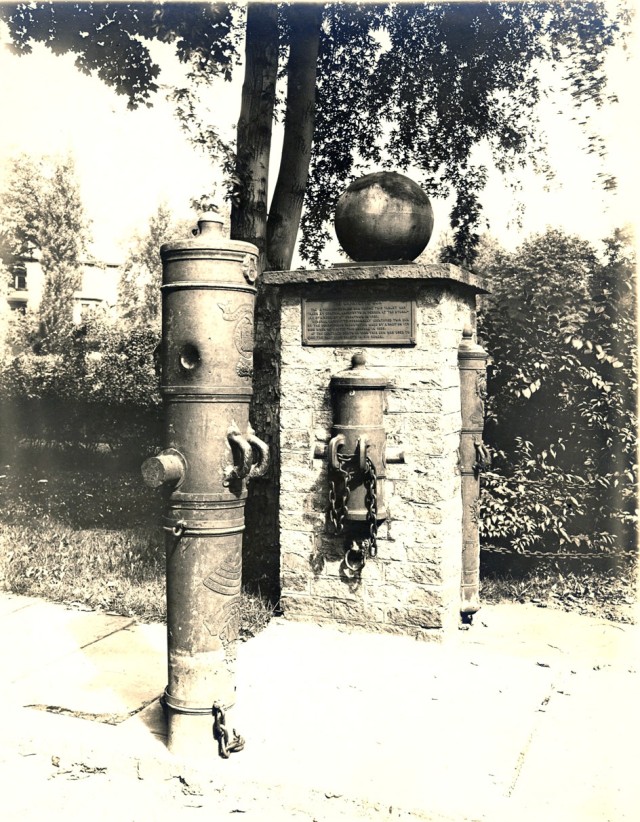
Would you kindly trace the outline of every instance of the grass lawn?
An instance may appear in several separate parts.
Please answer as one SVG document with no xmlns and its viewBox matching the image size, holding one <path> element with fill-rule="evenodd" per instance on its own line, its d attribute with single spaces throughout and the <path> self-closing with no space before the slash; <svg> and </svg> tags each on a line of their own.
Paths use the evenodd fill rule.
<svg viewBox="0 0 640 822">
<path fill-rule="evenodd" d="M 636 572 L 633 567 L 614 569 L 566 569 L 550 563 L 546 568 L 531 571 L 519 577 L 511 574 L 485 576 L 481 585 L 481 599 L 487 602 L 511 602 L 532 603 L 539 606 L 571 611 L 620 622 L 633 623 L 637 616 L 637 603 L 636 599 L 637 581 Z"/>
<path fill-rule="evenodd" d="M 144 621 L 163 621 L 165 614 L 163 534 L 158 525 L 163 505 L 159 494 L 143 485 L 137 462 L 95 453 L 72 454 L 46 449 L 18 449 L 12 461 L 0 461 L 0 589 L 66 603 L 134 616 Z M 541 607 L 559 608 L 620 621 L 633 621 L 636 585 L 636 570 L 629 565 L 586 567 L 573 560 L 535 564 L 502 559 L 485 563 L 480 597 L 489 602 L 511 601 L 535 603 Z M 274 607 L 249 593 L 243 593 L 243 636 L 252 636 L 267 624 Z"/>
<path fill-rule="evenodd" d="M 162 621 L 166 618 L 164 536 L 159 524 L 163 504 L 160 495 L 143 484 L 138 466 L 106 454 L 67 454 L 45 449 L 19 450 L 12 462 L 0 461 L 0 589 L 72 605 L 95 608 L 119 614 L 136 616 L 143 621 Z M 268 623 L 273 607 L 256 596 L 243 592 L 241 636 L 251 636 Z"/>
</svg>

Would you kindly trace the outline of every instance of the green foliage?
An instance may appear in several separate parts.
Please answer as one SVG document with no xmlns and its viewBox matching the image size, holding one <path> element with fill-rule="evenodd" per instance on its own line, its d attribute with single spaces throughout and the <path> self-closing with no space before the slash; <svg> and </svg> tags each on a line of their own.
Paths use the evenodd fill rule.
<svg viewBox="0 0 640 822">
<path fill-rule="evenodd" d="M 91 453 L 84 459 L 45 449 L 21 449 L 15 460 L 3 465 L 0 475 L 0 588 L 23 594 L 111 610 L 152 620 L 164 618 L 164 552 L 162 530 L 156 527 L 160 514 L 160 500 L 143 485 L 138 466 L 124 467 L 121 460 L 108 455 Z"/>
<path fill-rule="evenodd" d="M 480 525 L 484 545 L 526 550 L 620 553 L 632 550 L 635 543 L 637 409 L 636 405 L 635 266 L 629 239 L 620 231 L 607 241 L 605 258 L 602 263 L 588 242 L 549 229 L 510 255 L 499 250 L 483 259 L 491 290 L 479 315 L 479 334 L 491 357 L 485 438 L 495 453 L 493 470 L 484 475 Z"/>
<path fill-rule="evenodd" d="M 472 262 L 482 214 L 482 199 L 488 168 L 474 161 L 474 147 L 488 144 L 495 166 L 507 175 L 528 161 L 537 169 L 543 167 L 545 145 L 534 110 L 545 90 L 539 65 L 549 63 L 575 106 L 600 105 L 606 99 L 605 54 L 626 25 L 624 11 L 617 19 L 609 16 L 604 3 L 469 3 L 331 4 L 326 11 L 319 62 L 316 127 L 302 238 L 302 255 L 317 265 L 328 234 L 327 227 L 337 198 L 351 177 L 380 166 L 419 171 L 425 191 L 436 197 L 455 196 L 449 222 L 454 232 L 447 259 L 461 264 Z M 585 148 L 605 153 L 601 143 L 587 140 Z"/>
<path fill-rule="evenodd" d="M 6 526 L 51 521 L 72 530 L 151 528 L 157 524 L 162 512 L 163 503 L 162 496 L 149 490 L 142 481 L 139 460 L 131 461 L 105 451 L 97 452 L 68 451 L 36 447 L 22 447 L 12 460 L 1 465 L 0 500 L 1 520 Z"/>
<path fill-rule="evenodd" d="M 160 539 L 142 530 L 107 531 L 103 529 L 76 531 L 45 519 L 36 529 L 33 524 L 4 526 L 1 534 L 0 587 L 15 593 L 101 609 L 125 615 L 136 615 L 144 621 L 162 621 L 166 617 L 163 548 Z"/>
<path fill-rule="evenodd" d="M 123 330 L 116 326 L 95 322 L 81 327 L 76 333 L 74 357 L 74 365 L 78 378 L 86 388 L 86 399 L 109 405 L 116 405 L 147 410 L 160 408 L 159 377 L 156 368 L 156 350 L 159 343 L 159 334 L 153 329 L 135 328 Z"/>
<path fill-rule="evenodd" d="M 165 204 L 160 204 L 157 210 L 150 218 L 147 231 L 134 236 L 122 270 L 119 286 L 119 310 L 127 328 L 134 327 L 141 329 L 150 328 L 159 334 L 161 315 L 161 297 L 162 267 L 160 255 L 160 248 L 163 243 L 188 236 L 186 225 L 176 224 L 171 211 Z"/>
<path fill-rule="evenodd" d="M 31 50 L 31 41 L 44 43 L 56 54 L 77 53 L 76 67 L 85 74 L 96 73 L 101 80 L 129 99 L 129 108 L 148 103 L 151 95 L 158 91 L 159 66 L 153 61 L 146 40 L 155 40 L 173 45 L 178 59 L 189 66 L 194 74 L 210 78 L 219 74 L 228 77 L 231 64 L 236 52 L 235 38 L 230 35 L 232 23 L 230 7 L 224 3 L 209 4 L 197 2 L 165 3 L 58 3 L 4 4 L 0 11 L 0 16 L 6 20 L 12 32 L 13 51 L 27 55 Z"/>
<path fill-rule="evenodd" d="M 572 2 L 326 3 L 317 25 L 321 37 L 316 90 L 296 103 L 316 115 L 309 183 L 305 186 L 306 168 L 302 169 L 296 197 L 305 199 L 301 247 L 302 258 L 318 265 L 337 196 L 353 176 L 385 166 L 418 172 L 427 191 L 434 196 L 455 198 L 450 218 L 454 234 L 448 257 L 455 262 L 471 262 L 478 238 L 487 168 L 474 159 L 476 146 L 489 146 L 495 166 L 505 174 L 530 161 L 536 169 L 544 168 L 545 140 L 535 116 L 535 106 L 545 91 L 540 65 L 549 64 L 560 89 L 568 93 L 570 117 L 583 105 L 600 106 L 607 98 L 604 60 L 613 43 L 624 37 L 629 21 L 628 9 L 610 12 L 605 2 Z M 209 151 L 214 162 L 223 164 L 231 188 L 259 191 L 256 197 L 236 197 L 233 224 L 245 233 L 235 239 L 263 238 L 268 209 L 266 175 L 269 159 L 270 122 L 254 130 L 238 129 L 237 157 L 260 155 L 263 168 L 259 179 L 245 179 L 242 162 L 234 163 L 230 146 L 221 138 L 213 110 L 209 118 L 199 113 L 196 84 L 219 76 L 229 80 L 247 18 L 226 4 L 174 3 L 37 3 L 0 6 L 0 14 L 8 23 L 15 51 L 28 54 L 31 41 L 42 42 L 57 53 L 74 52 L 79 70 L 96 75 L 129 99 L 130 107 L 149 103 L 158 88 L 159 67 L 147 46 L 150 39 L 173 45 L 178 59 L 190 68 L 189 87 L 174 91 L 178 115 L 194 142 Z M 247 53 L 280 59 L 279 76 L 284 78 L 290 54 L 290 10 L 297 4 L 281 4 L 273 43 L 258 26 L 246 39 Z M 270 120 L 277 90 L 261 71 L 247 71 L 242 98 L 262 102 Z M 603 142 L 596 134 L 586 134 L 583 150 L 604 154 Z M 288 103 L 299 93 L 301 77 L 293 75 L 288 82 Z M 292 158 L 282 157 L 281 174 L 286 179 Z M 235 220 L 240 209 L 251 213 L 246 220 Z M 284 145 L 301 150 L 285 133 Z"/>
<path fill-rule="evenodd" d="M 152 330 L 134 328 L 126 331 L 112 326 L 92 323 L 74 330 L 62 353 L 43 355 L 27 351 L 0 364 L 0 399 L 9 439 L 94 449 L 106 445 L 113 450 L 132 450 L 135 454 L 144 455 L 160 443 L 160 402 L 158 378 L 155 368 L 155 353 L 159 336 Z"/>
<path fill-rule="evenodd" d="M 136 329 L 126 331 L 95 321 L 75 329 L 68 349 L 63 353 L 52 355 L 39 355 L 26 352 L 5 362 L 2 367 L 2 398 L 7 399 L 31 398 L 71 400 L 128 406 L 142 409 L 158 407 L 160 401 L 157 376 L 154 365 L 154 351 L 159 341 L 155 332 Z"/>
<path fill-rule="evenodd" d="M 11 161 L 7 184 L 0 202 L 0 256 L 6 265 L 37 253 L 44 273 L 44 286 L 31 339 L 46 353 L 62 349 L 72 330 L 72 296 L 81 286 L 81 261 L 88 245 L 88 220 L 84 210 L 74 165 L 72 159 L 41 158 L 35 159 L 22 155 Z"/>
<path fill-rule="evenodd" d="M 483 601 L 492 603 L 509 602 L 530 603 L 540 607 L 548 607 L 626 623 L 634 623 L 637 581 L 632 570 L 590 568 L 586 570 L 561 568 L 555 561 L 550 567 L 541 568 L 517 575 L 504 574 L 486 575 L 481 584 L 481 597 Z"/>
<path fill-rule="evenodd" d="M 31 253 L 35 248 L 41 252 L 43 267 L 47 273 L 60 264 L 78 265 L 88 241 L 87 219 L 84 213 L 74 163 L 70 158 L 53 158 L 49 157 L 33 158 L 23 154 L 11 159 L 6 184 L 1 200 L 2 225 L 0 238 L 0 247 L 4 261 Z"/>
<path fill-rule="evenodd" d="M 164 620 L 166 612 L 164 536 L 160 526 L 162 498 L 143 485 L 138 465 L 131 467 L 118 458 L 102 454 L 89 454 L 85 460 L 40 449 L 21 450 L 20 459 L 0 469 L 0 589 L 76 605 L 82 605 L 155 621 Z M 274 608 L 262 598 L 243 592 L 240 601 L 240 639 L 247 639 L 266 627 Z"/>
<path fill-rule="evenodd" d="M 0 360 L 5 357 L 31 348 L 33 341 L 33 331 L 37 326 L 37 316 L 27 309 L 24 313 L 18 310 L 11 310 L 7 302 L 5 307 L 0 315 Z M 0 290 L 0 299 L 6 302 L 8 287 L 7 290 Z M 12 282 L 12 278 L 6 271 L 7 283 Z M 2 265 L 0 262 L 0 275 L 4 274 Z"/>
</svg>

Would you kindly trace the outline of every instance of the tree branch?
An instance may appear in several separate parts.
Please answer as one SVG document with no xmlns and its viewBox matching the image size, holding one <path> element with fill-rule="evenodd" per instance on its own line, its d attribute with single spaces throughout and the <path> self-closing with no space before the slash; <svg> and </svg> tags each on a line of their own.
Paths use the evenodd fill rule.
<svg viewBox="0 0 640 822">
<path fill-rule="evenodd" d="M 268 176 L 278 59 L 278 12 L 276 3 L 261 3 L 255 2 L 248 5 L 247 14 L 245 55 L 246 59 L 241 108 L 237 131 L 237 153 L 236 178 L 231 215 L 231 238 L 252 242 L 258 247 L 263 265 L 266 252 L 266 239 Z"/>
<path fill-rule="evenodd" d="M 315 93 L 318 55 L 323 6 L 314 4 L 290 6 L 288 12 L 291 29 L 285 128 L 281 163 L 267 223 L 267 269 L 290 269 L 294 251 L 308 177 L 315 118 Z"/>
</svg>

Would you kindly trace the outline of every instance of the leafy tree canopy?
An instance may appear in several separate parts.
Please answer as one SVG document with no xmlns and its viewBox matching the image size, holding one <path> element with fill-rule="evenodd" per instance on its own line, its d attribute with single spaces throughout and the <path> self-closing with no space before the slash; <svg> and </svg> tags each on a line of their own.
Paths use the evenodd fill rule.
<svg viewBox="0 0 640 822">
<path fill-rule="evenodd" d="M 70 158 L 32 158 L 22 154 L 11 162 L 6 186 L 0 197 L 0 256 L 7 266 L 38 251 L 44 276 L 43 291 L 35 320 L 40 329 L 32 340 L 40 347 L 56 348 L 62 338 L 70 333 L 73 293 L 81 286 L 81 261 L 86 252 L 89 239 L 89 221 L 86 215 L 73 162 Z"/>
<path fill-rule="evenodd" d="M 254 2 L 241 12 L 226 4 L 181 3 L 23 4 L 3 7 L 16 50 L 27 53 L 33 40 L 44 43 L 57 53 L 75 52 L 80 70 L 94 72 L 135 105 L 149 102 L 158 88 L 159 67 L 152 59 L 146 40 L 156 39 L 173 45 L 178 59 L 190 66 L 193 87 L 177 91 L 182 113 L 197 143 L 209 148 L 218 160 L 225 151 L 214 122 L 198 122 L 194 135 L 194 85 L 218 75 L 228 79 L 238 54 L 240 35 L 245 32 L 245 78 L 234 163 L 226 161 L 233 196 L 232 235 L 257 243 L 268 267 L 290 267 L 303 204 L 301 251 L 304 258 L 319 264 L 336 198 L 353 176 L 382 167 L 410 170 L 433 197 L 453 193 L 451 259 L 467 263 L 473 258 L 481 214 L 481 197 L 488 171 L 484 165 L 474 162 L 473 149 L 481 143 L 490 146 L 496 166 L 506 173 L 529 160 L 539 164 L 544 143 L 533 111 L 545 90 L 539 68 L 544 62 L 552 66 L 559 86 L 570 93 L 574 106 L 601 105 L 607 98 L 604 62 L 607 51 L 624 32 L 629 12 L 609 13 L 604 2 L 368 3 L 286 3 Z M 287 75 L 284 148 L 273 200 L 267 211 L 268 171 L 272 124 L 277 111 L 276 82 Z M 588 143 L 589 150 L 603 153 L 603 145 L 593 134 Z"/>
<path fill-rule="evenodd" d="M 221 74 L 230 79 L 231 59 L 236 50 L 235 40 L 229 36 L 232 28 L 231 12 L 227 4 L 188 3 L 41 3 L 3 4 L 2 14 L 9 24 L 15 53 L 28 54 L 32 50 L 31 41 L 43 43 L 56 54 L 76 53 L 76 67 L 86 74 L 95 74 L 118 93 L 128 96 L 130 108 L 149 103 L 152 95 L 158 91 L 159 66 L 153 60 L 145 40 L 156 40 L 173 45 L 179 60 L 190 64 L 193 70 L 205 78 Z"/>
<path fill-rule="evenodd" d="M 89 237 L 89 222 L 84 210 L 74 164 L 72 158 L 31 157 L 21 154 L 10 161 L 5 188 L 0 194 L 0 253 L 6 263 L 37 250 L 41 253 L 42 266 L 46 273 L 63 263 L 72 266 L 78 265 L 87 248 Z"/>
<path fill-rule="evenodd" d="M 485 475 L 481 529 L 485 543 L 520 550 L 610 552 L 620 554 L 631 551 L 636 540 L 637 363 L 635 264 L 632 237 L 618 230 L 605 243 L 604 260 L 587 241 L 550 228 L 544 233 L 531 238 L 512 254 L 495 247 L 481 257 L 483 272 L 489 277 L 491 290 L 479 313 L 479 334 L 490 355 L 488 413 L 484 436 L 496 455 L 493 470 Z"/>
<path fill-rule="evenodd" d="M 133 236 L 121 274 L 119 285 L 119 302 L 120 312 L 127 326 L 143 329 L 150 328 L 159 333 L 160 325 L 162 268 L 159 249 L 162 244 L 173 240 L 182 239 L 188 236 L 188 228 L 186 224 L 176 222 L 173 214 L 166 204 L 161 203 L 154 214 L 150 217 L 146 231 L 137 233 Z"/>
</svg>

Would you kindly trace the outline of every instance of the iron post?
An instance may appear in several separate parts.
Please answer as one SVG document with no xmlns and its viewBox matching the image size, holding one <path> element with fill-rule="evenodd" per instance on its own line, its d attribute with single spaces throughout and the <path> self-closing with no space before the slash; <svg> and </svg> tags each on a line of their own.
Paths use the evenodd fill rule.
<svg viewBox="0 0 640 822">
<path fill-rule="evenodd" d="M 488 452 L 482 442 L 484 422 L 484 401 L 486 397 L 486 366 L 487 352 L 473 340 L 472 330 L 466 326 L 458 351 L 458 358 L 460 375 L 462 424 L 461 429 L 460 460 L 463 517 L 462 522 L 463 542 L 462 547 L 461 614 L 463 622 L 470 622 L 473 616 L 479 609 L 480 547 L 477 517 L 477 508 L 479 497 L 479 472 L 488 462 Z"/>
<path fill-rule="evenodd" d="M 225 710 L 235 703 L 235 649 L 239 626 L 242 557 L 241 553 L 247 480 L 263 474 L 268 464 L 268 449 L 249 426 L 249 404 L 252 392 L 253 323 L 258 252 L 254 244 L 224 239 L 219 217 L 207 214 L 202 217 L 192 239 L 163 245 L 160 251 L 163 265 L 162 303 L 161 384 L 164 414 L 164 450 L 144 463 L 141 474 L 149 486 L 164 489 L 165 503 L 168 679 L 164 700 L 168 726 L 168 748 L 177 755 L 193 757 L 215 750 L 212 709 Z"/>
</svg>

